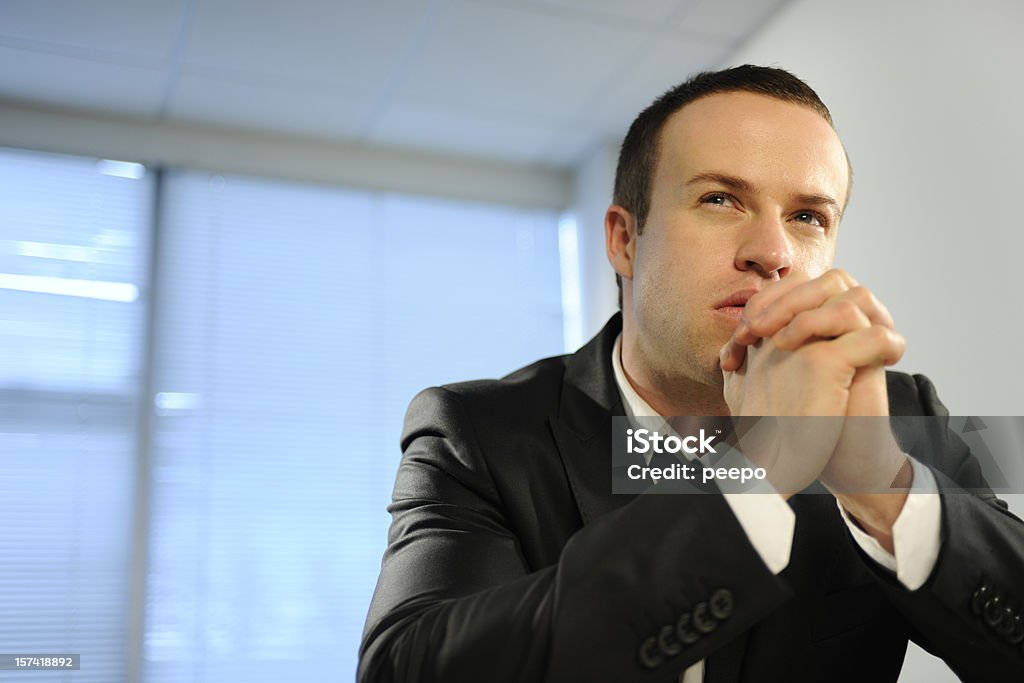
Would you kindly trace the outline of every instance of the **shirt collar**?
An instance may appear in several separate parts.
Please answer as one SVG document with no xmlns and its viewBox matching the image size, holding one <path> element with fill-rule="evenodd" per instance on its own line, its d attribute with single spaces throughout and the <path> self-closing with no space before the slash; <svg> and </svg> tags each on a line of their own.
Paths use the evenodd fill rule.
<svg viewBox="0 0 1024 683">
<path fill-rule="evenodd" d="M 612 365 L 614 378 L 624 406 L 627 416 L 631 418 L 638 416 L 658 416 L 657 412 L 643 399 L 636 393 L 625 374 L 621 361 L 622 333 L 616 337 L 612 352 Z"/>
</svg>

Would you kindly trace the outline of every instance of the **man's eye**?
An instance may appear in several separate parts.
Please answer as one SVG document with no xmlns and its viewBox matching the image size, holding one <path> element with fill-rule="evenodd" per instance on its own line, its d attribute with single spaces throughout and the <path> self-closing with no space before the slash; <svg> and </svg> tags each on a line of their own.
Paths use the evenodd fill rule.
<svg viewBox="0 0 1024 683">
<path fill-rule="evenodd" d="M 734 203 L 732 197 L 727 194 L 721 193 L 712 193 L 702 197 L 699 203 L 725 207 L 733 207 Z"/>
<path fill-rule="evenodd" d="M 802 211 L 797 213 L 793 216 L 796 221 L 801 222 L 820 227 L 827 227 L 827 220 L 822 216 L 814 212 Z"/>
</svg>

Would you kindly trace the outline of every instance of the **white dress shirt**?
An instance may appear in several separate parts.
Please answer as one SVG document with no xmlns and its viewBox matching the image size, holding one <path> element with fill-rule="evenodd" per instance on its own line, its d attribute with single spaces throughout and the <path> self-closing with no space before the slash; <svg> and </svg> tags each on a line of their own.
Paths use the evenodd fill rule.
<svg viewBox="0 0 1024 683">
<path fill-rule="evenodd" d="M 915 590 L 923 584 L 933 569 L 940 548 L 941 506 L 934 477 L 928 468 L 910 458 L 913 470 L 912 488 L 893 527 L 894 555 L 886 551 L 877 540 L 862 530 L 837 501 L 839 511 L 859 546 L 878 564 L 895 573 L 899 581 L 909 590 Z M 722 493 L 724 497 L 753 546 L 770 571 L 779 574 L 789 563 L 795 527 L 795 514 L 786 501 L 764 480 L 765 491 L 758 493 Z M 612 363 L 615 380 L 628 417 L 658 415 L 636 392 L 626 376 L 621 363 L 621 333 L 614 344 Z M 704 675 L 704 664 L 702 659 L 680 675 L 680 683 L 702 683 Z"/>
</svg>

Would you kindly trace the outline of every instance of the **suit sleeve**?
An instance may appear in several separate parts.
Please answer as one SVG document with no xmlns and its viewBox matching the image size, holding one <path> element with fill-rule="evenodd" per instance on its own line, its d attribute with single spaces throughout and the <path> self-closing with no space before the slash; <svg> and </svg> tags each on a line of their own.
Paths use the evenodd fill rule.
<svg viewBox="0 0 1024 683">
<path fill-rule="evenodd" d="M 460 395 L 444 388 L 427 390 L 415 398 L 407 414 L 402 457 L 390 509 L 393 519 L 379 580 L 370 608 L 360 653 L 358 681 L 592 681 L 596 680 L 677 681 L 681 672 L 762 620 L 791 595 L 783 582 L 766 568 L 721 496 L 647 494 L 592 522 L 571 537 L 554 564 L 541 568 L 528 567 Z"/>
<path fill-rule="evenodd" d="M 941 425 L 915 456 L 924 459 L 933 470 L 941 495 L 941 548 L 931 575 L 921 588 L 910 592 L 888 572 L 872 567 L 894 605 L 903 613 L 916 633 L 911 637 L 926 649 L 945 660 L 963 681 L 1024 681 L 1024 524 L 988 489 L 979 465 L 967 445 L 945 427 L 945 419 L 933 422 Z M 924 414 L 946 419 L 949 413 L 938 399 L 931 381 L 920 375 L 914 377 Z"/>
</svg>

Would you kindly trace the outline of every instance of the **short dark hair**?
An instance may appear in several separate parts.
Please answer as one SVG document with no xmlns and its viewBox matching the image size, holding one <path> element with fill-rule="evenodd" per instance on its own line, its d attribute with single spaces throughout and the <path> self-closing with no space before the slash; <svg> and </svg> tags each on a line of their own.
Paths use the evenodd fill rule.
<svg viewBox="0 0 1024 683">
<path fill-rule="evenodd" d="M 833 122 L 829 110 L 810 86 L 793 74 L 780 68 L 757 66 L 748 64 L 723 70 L 700 72 L 663 94 L 637 116 L 630 127 L 621 147 L 615 176 L 613 202 L 629 211 L 636 218 L 638 235 L 642 231 L 649 212 L 652 180 L 658 159 L 660 134 L 667 119 L 686 105 L 700 98 L 715 94 L 741 91 L 760 94 L 787 102 L 805 105 L 818 113 L 832 126 Z M 621 278 L 616 275 L 619 286 L 619 302 L 621 308 Z"/>
</svg>

